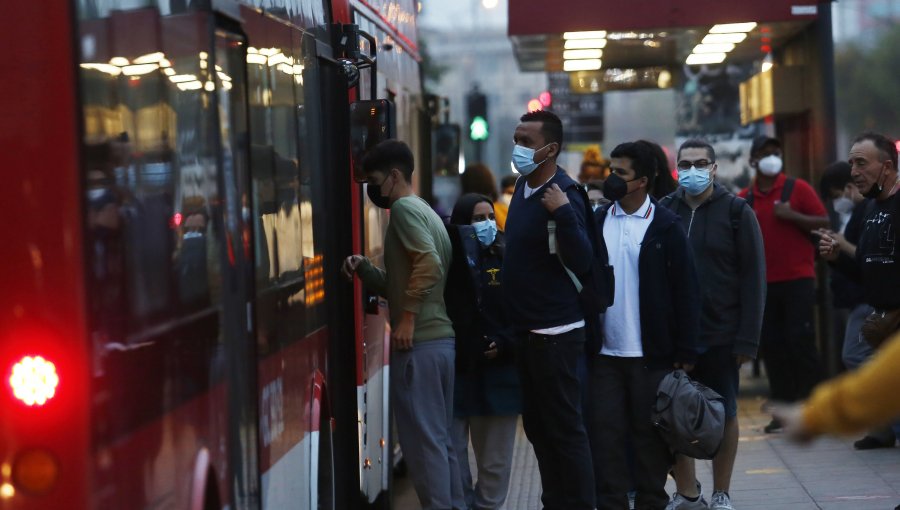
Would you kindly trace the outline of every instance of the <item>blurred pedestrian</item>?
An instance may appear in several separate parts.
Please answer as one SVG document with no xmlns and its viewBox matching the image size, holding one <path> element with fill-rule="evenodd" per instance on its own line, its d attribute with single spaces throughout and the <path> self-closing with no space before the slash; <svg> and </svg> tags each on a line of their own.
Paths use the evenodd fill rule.
<svg viewBox="0 0 900 510">
<path fill-rule="evenodd" d="M 628 490 L 636 489 L 635 508 L 662 510 L 669 500 L 665 490 L 666 477 L 673 460 L 668 446 L 652 425 L 651 412 L 659 383 L 675 367 L 690 371 L 696 363 L 701 304 L 695 266 L 685 233 L 674 214 L 649 197 L 649 188 L 657 173 L 657 160 L 648 144 L 634 142 L 619 145 L 611 153 L 611 172 L 604 184 L 604 195 L 614 204 L 597 212 L 597 220 L 615 272 L 615 299 L 604 315 L 602 347 L 590 355 L 590 418 L 591 442 L 600 510 L 620 510 L 628 507 Z M 634 477 L 627 468 L 628 460 L 626 444 L 629 440 L 633 447 Z"/>
<path fill-rule="evenodd" d="M 513 163 L 520 175 L 510 206 L 506 229 L 506 247 L 502 277 L 507 312 L 517 339 L 517 362 L 523 396 L 523 423 L 526 434 L 534 447 L 542 482 L 544 508 L 550 510 L 594 509 L 595 499 L 593 473 L 587 437 L 582 416 L 582 388 L 576 369 L 584 362 L 585 316 L 580 305 L 579 293 L 566 271 L 566 267 L 579 277 L 589 272 L 594 252 L 588 233 L 587 205 L 577 184 L 555 162 L 562 146 L 563 130 L 560 119 L 550 111 L 534 111 L 522 116 L 514 134 Z M 550 246 L 550 227 L 555 225 L 555 244 Z"/>
<path fill-rule="evenodd" d="M 646 140 L 640 140 L 635 143 L 646 145 L 652 151 L 657 163 L 657 171 L 656 176 L 650 184 L 649 193 L 654 199 L 659 200 L 674 192 L 678 187 L 678 183 L 673 176 L 669 163 L 668 157 L 660 145 Z"/>
<path fill-rule="evenodd" d="M 583 160 L 580 166 L 578 181 L 584 185 L 590 182 L 605 179 L 609 172 L 609 163 L 601 157 L 600 153 L 599 146 L 591 146 L 584 151 Z"/>
<path fill-rule="evenodd" d="M 424 509 L 465 509 L 459 469 L 451 435 L 455 355 L 453 326 L 445 310 L 444 292 L 451 255 L 450 240 L 442 221 L 426 202 L 413 193 L 411 180 L 414 164 L 413 154 L 405 143 L 388 139 L 373 148 L 365 155 L 363 166 L 367 179 L 367 194 L 376 206 L 391 210 L 384 245 L 384 269 L 378 268 L 362 255 L 351 255 L 345 259 L 341 272 L 350 279 L 356 273 L 366 286 L 387 298 L 390 305 L 391 340 L 391 401 L 400 444 L 415 490 Z"/>
<path fill-rule="evenodd" d="M 730 500 L 730 485 L 739 439 L 737 408 L 740 365 L 756 358 L 765 303 L 765 260 L 762 236 L 756 217 L 744 200 L 737 197 L 715 181 L 717 169 L 715 149 L 703 140 L 687 140 L 678 150 L 677 164 L 680 188 L 659 203 L 678 214 L 692 246 L 702 297 L 700 338 L 701 352 L 691 377 L 725 397 L 726 418 L 724 439 L 713 461 L 713 493 L 708 507 L 714 510 L 734 510 Z M 674 472 L 677 488 L 669 508 L 673 510 L 708 508 L 696 482 L 694 459 L 677 454 Z"/>
<path fill-rule="evenodd" d="M 494 203 L 494 208 L 498 229 L 504 232 L 509 205 L 511 201 L 518 175 L 505 175 L 500 182 L 500 196 Z"/>
<path fill-rule="evenodd" d="M 487 196 L 476 194 L 465 194 L 456 202 L 448 227 L 453 253 L 445 294 L 448 314 L 453 322 L 456 335 L 456 368 L 453 433 L 468 508 L 494 510 L 501 508 L 507 496 L 518 418 L 521 408 L 521 391 L 514 363 L 514 338 L 503 309 L 502 271 L 504 236 L 497 230 L 492 203 Z M 471 438 L 477 469 L 477 482 L 474 486 L 468 460 L 468 446 Z"/>
<path fill-rule="evenodd" d="M 866 327 L 874 326 L 885 334 L 896 329 L 900 321 L 900 259 L 896 237 L 900 223 L 900 196 L 897 192 L 898 187 L 897 150 L 894 141 L 882 135 L 874 133 L 865 133 L 855 140 L 850 150 L 849 157 L 853 182 L 869 201 L 864 211 L 863 228 L 854 251 L 847 248 L 846 241 L 832 231 L 820 230 L 819 253 L 839 271 L 862 284 L 864 302 L 874 308 L 863 320 L 856 342 L 867 342 L 873 349 L 880 340 L 867 333 Z M 892 447 L 895 443 L 895 437 L 877 437 L 869 435 L 856 443 L 858 448 Z M 895 434 L 900 427 L 894 425 Z"/>
<path fill-rule="evenodd" d="M 593 213 L 595 213 L 602 207 L 611 203 L 608 199 L 606 199 L 603 193 L 603 181 L 592 181 L 587 183 L 587 193 Z"/>
<path fill-rule="evenodd" d="M 810 185 L 803 180 L 786 176 L 783 171 L 782 145 L 776 138 L 761 136 L 753 140 L 750 153 L 750 165 L 757 171 L 751 186 L 739 193 L 755 211 L 763 236 L 765 252 L 767 290 L 760 349 L 769 380 L 771 399 L 784 402 L 792 402 L 807 396 L 809 392 L 822 378 L 822 368 L 819 354 L 815 344 L 814 310 L 815 304 L 815 256 L 810 236 L 812 230 L 828 227 L 829 222 L 825 208 Z M 776 418 L 763 428 L 768 433 L 780 431 L 781 425 Z"/>
</svg>

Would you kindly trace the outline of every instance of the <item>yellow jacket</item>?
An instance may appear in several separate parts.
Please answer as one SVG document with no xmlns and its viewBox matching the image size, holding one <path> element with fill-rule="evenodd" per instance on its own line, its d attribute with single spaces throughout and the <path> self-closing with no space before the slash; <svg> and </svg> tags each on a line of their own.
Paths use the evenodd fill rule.
<svg viewBox="0 0 900 510">
<path fill-rule="evenodd" d="M 508 206 L 499 201 L 493 203 L 493 205 L 497 226 L 500 231 L 505 231 L 505 223 L 508 213 Z"/>
<path fill-rule="evenodd" d="M 812 395 L 805 403 L 802 413 L 803 424 L 806 431 L 815 435 L 822 434 L 847 434 L 860 431 L 870 427 L 882 425 L 900 416 L 900 334 L 895 334 L 892 338 L 886 341 L 872 359 L 857 370 L 817 386 Z"/>
</svg>

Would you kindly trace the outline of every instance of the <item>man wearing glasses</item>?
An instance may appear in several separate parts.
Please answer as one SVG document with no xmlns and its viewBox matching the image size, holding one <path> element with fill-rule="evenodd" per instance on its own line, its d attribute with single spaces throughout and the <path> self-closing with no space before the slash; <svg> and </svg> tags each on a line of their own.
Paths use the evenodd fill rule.
<svg viewBox="0 0 900 510">
<path fill-rule="evenodd" d="M 715 181 L 717 167 L 714 148 L 703 140 L 688 140 L 679 148 L 677 161 L 679 188 L 660 203 L 678 214 L 692 247 L 702 298 L 700 341 L 701 354 L 690 376 L 722 395 L 726 401 L 726 419 L 724 440 L 713 462 L 713 494 L 708 509 L 733 510 L 729 494 L 730 482 L 738 444 L 739 431 L 736 409 L 740 365 L 756 357 L 759 342 L 765 301 L 765 260 L 762 235 L 755 214 L 744 200 L 736 197 Z M 693 459 L 678 455 L 676 459 L 675 476 L 677 488 L 669 507 L 674 510 L 707 508 L 696 481 Z"/>
</svg>

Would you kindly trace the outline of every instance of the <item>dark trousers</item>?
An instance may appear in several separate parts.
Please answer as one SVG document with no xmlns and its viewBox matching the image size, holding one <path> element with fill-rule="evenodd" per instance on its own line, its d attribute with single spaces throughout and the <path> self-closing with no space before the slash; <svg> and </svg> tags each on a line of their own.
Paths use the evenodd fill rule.
<svg viewBox="0 0 900 510">
<path fill-rule="evenodd" d="M 582 414 L 582 385 L 578 377 L 578 365 L 583 362 L 585 337 L 583 327 L 560 335 L 520 334 L 517 357 L 523 400 L 523 424 L 525 432 L 535 451 L 542 482 L 542 503 L 546 510 L 566 510 L 593 509 L 595 496 L 594 479 L 588 438 Z"/>
<path fill-rule="evenodd" d="M 594 359 L 590 375 L 590 396 L 592 403 L 589 413 L 592 451 L 597 483 L 598 510 L 624 510 L 628 508 L 627 491 L 636 490 L 636 510 L 664 510 L 669 499 L 665 491 L 666 476 L 674 460 L 667 445 L 651 423 L 651 407 L 655 401 L 658 385 L 671 368 L 647 368 L 643 358 L 623 358 L 601 355 Z M 628 469 L 628 454 L 633 455 L 634 473 Z M 633 447 L 629 453 L 626 448 L 628 437 Z"/>
<path fill-rule="evenodd" d="M 815 344 L 814 310 L 815 300 L 815 286 L 813 279 L 800 279 L 773 283 L 768 285 L 760 348 L 770 385 L 770 395 L 773 400 L 792 402 L 806 398 L 814 386 L 822 380 L 823 369 L 818 351 Z"/>
</svg>

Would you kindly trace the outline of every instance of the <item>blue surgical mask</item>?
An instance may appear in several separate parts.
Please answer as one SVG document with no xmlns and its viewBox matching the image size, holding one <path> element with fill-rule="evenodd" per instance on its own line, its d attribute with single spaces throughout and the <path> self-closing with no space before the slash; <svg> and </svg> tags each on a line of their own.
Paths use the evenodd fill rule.
<svg viewBox="0 0 900 510">
<path fill-rule="evenodd" d="M 483 247 L 487 247 L 494 243 L 497 232 L 497 226 L 495 220 L 491 219 L 473 223 L 472 224 L 479 241 Z"/>
<path fill-rule="evenodd" d="M 533 149 L 518 145 L 514 145 L 512 153 L 512 162 L 517 171 L 523 176 L 527 176 L 548 159 L 546 158 L 539 163 L 534 162 L 534 156 L 537 150 L 541 150 L 551 144 L 548 144 L 538 149 Z"/>
<path fill-rule="evenodd" d="M 679 170 L 678 175 L 678 182 L 685 190 L 688 195 L 695 196 L 702 194 L 709 186 L 711 182 L 711 172 L 707 170 L 703 170 L 697 169 L 694 165 L 690 169 L 684 170 Z"/>
</svg>

